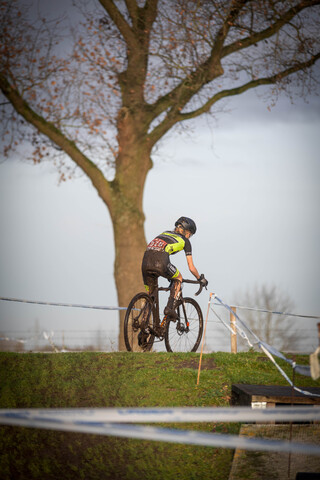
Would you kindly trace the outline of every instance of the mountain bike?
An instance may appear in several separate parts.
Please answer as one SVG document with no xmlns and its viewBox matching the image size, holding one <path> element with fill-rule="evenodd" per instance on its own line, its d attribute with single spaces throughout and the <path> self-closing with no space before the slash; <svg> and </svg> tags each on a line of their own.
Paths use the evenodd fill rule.
<svg viewBox="0 0 320 480">
<path fill-rule="evenodd" d="M 167 287 L 162 287 L 156 286 L 151 296 L 145 292 L 139 293 L 133 297 L 128 306 L 125 317 L 124 324 L 124 334 L 125 344 L 128 351 L 136 351 L 145 352 L 151 350 L 155 342 L 165 341 L 166 350 L 169 352 L 195 352 L 198 348 L 202 337 L 203 329 L 203 318 L 201 309 L 199 305 L 193 298 L 183 297 L 181 287 L 177 300 L 175 311 L 177 318 L 173 318 L 160 314 L 159 301 L 159 292 L 166 292 L 170 291 L 171 285 Z M 198 281 L 185 279 L 183 283 L 199 284 L 200 288 L 194 295 L 199 295 L 204 287 Z"/>
</svg>

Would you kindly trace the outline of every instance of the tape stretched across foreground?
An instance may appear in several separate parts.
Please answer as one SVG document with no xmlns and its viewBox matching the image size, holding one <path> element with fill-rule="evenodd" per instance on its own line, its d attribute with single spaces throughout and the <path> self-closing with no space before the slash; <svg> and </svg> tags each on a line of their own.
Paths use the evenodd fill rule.
<svg viewBox="0 0 320 480">
<path fill-rule="evenodd" d="M 320 419 L 320 408 L 300 407 L 282 408 L 282 407 L 266 409 L 253 410 L 249 407 L 229 408 L 134 408 L 115 409 L 111 408 L 91 409 L 0 409 L 0 424 L 55 430 L 86 433 L 129 438 L 206 446 L 213 447 L 250 450 L 255 450 L 300 453 L 320 456 L 320 446 L 284 441 L 256 438 L 241 437 L 233 435 L 217 434 L 183 430 L 132 425 L 136 422 L 176 422 L 214 422 L 279 421 L 292 420 L 311 421 Z M 121 422 L 132 422 L 130 425 Z"/>
<path fill-rule="evenodd" d="M 210 447 L 248 450 L 259 451 L 273 451 L 287 453 L 296 453 L 310 455 L 320 456 L 320 446 L 308 444 L 304 444 L 292 442 L 240 436 L 197 432 L 195 431 L 182 430 L 123 424 L 86 422 L 87 421 L 75 422 L 61 422 L 46 418 L 42 420 L 20 419 L 19 424 L 20 426 L 72 432 L 96 434 L 97 435 L 113 436 L 152 441 L 160 441 Z"/>
<path fill-rule="evenodd" d="M 143 408 L 100 408 L 88 409 L 84 408 L 40 409 L 0 409 L 0 423 L 17 424 L 21 420 L 39 421 L 70 422 L 117 423 L 160 423 L 219 422 L 233 422 L 237 423 L 246 422 L 288 422 L 292 421 L 301 422 L 305 422 L 320 421 L 320 407 L 291 406 L 285 407 L 254 409 L 250 407 L 203 407 Z"/>
</svg>

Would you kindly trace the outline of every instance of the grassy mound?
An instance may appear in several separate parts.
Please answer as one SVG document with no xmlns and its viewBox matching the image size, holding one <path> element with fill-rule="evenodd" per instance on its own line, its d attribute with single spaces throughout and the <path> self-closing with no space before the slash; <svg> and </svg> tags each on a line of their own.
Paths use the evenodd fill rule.
<svg viewBox="0 0 320 480">
<path fill-rule="evenodd" d="M 203 356 L 200 384 L 196 385 L 198 370 L 199 354 L 137 353 L 91 353 L 32 354 L 0 353 L 0 408 L 38 408 L 192 406 L 229 406 L 232 383 L 287 385 L 286 381 L 264 356 L 254 352 L 234 354 L 220 352 Z M 87 479 L 129 479 L 214 479 L 223 480 L 228 479 L 233 457 L 233 450 L 124 439 L 94 435 L 2 426 L 0 430 L 0 479 Z M 212 424 L 193 424 L 161 425 L 172 428 L 184 428 L 209 432 L 238 433 L 240 424 Z M 320 382 L 296 375 L 296 383 L 302 386 L 320 386 Z M 284 362 L 279 362 L 291 379 L 291 367 Z M 299 356 L 295 359 L 301 364 L 308 364 L 308 357 Z"/>
</svg>

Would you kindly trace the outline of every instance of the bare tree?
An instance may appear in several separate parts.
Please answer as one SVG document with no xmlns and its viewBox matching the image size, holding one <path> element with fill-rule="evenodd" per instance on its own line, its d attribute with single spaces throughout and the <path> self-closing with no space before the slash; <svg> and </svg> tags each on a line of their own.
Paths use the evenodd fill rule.
<svg viewBox="0 0 320 480">
<path fill-rule="evenodd" d="M 152 158 L 157 144 L 166 134 L 186 121 L 204 114 L 216 115 L 222 100 L 261 86 L 270 86 L 269 97 L 275 99 L 280 92 L 296 95 L 306 95 L 317 87 L 313 68 L 319 57 L 319 0 L 267 0 L 175 0 L 95 0 L 76 3 L 82 6 L 82 21 L 77 21 L 72 39 L 64 37 L 64 21 L 48 22 L 42 18 L 34 20 L 21 0 L 2 0 L 0 4 L 2 30 L 0 34 L 0 86 L 3 97 L 2 110 L 4 152 L 7 156 L 11 150 L 28 141 L 33 146 L 32 157 L 35 163 L 47 158 L 56 163 L 63 180 L 79 171 L 87 175 L 108 209 L 114 228 L 115 254 L 114 270 L 119 304 L 125 307 L 133 294 L 142 287 L 140 269 L 141 260 L 146 244 L 144 232 L 143 191 L 147 175 L 153 164 Z M 125 348 L 120 335 L 119 349 Z"/>
<path fill-rule="evenodd" d="M 240 306 L 249 307 L 248 309 L 239 309 L 239 315 L 252 330 L 261 340 L 278 349 L 283 351 L 290 352 L 298 350 L 301 342 L 301 336 L 299 330 L 299 320 L 289 315 L 280 315 L 280 313 L 294 313 L 294 303 L 288 295 L 275 286 L 264 285 L 260 286 L 256 286 L 251 289 L 237 295 L 237 302 Z"/>
</svg>

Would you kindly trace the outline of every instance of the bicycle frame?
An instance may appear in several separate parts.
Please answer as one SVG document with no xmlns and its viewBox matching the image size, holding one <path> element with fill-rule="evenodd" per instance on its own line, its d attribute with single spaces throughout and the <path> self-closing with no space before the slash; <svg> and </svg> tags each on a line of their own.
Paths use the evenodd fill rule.
<svg viewBox="0 0 320 480">
<path fill-rule="evenodd" d="M 159 292 L 169 292 L 171 289 L 171 284 L 167 287 L 161 287 L 156 283 L 149 294 L 145 292 L 140 292 L 133 297 L 128 307 L 125 318 L 124 325 L 124 333 L 126 345 L 128 351 L 134 351 L 136 347 L 141 348 L 145 351 L 150 351 L 154 342 L 165 340 L 166 348 L 168 352 L 179 351 L 196 351 L 199 345 L 203 329 L 203 319 L 200 307 L 194 299 L 188 297 L 184 297 L 181 289 L 176 297 L 177 303 L 175 308 L 175 312 L 172 316 L 168 315 L 162 319 L 162 314 L 160 311 L 160 299 Z M 182 282 L 189 283 L 199 284 L 200 282 L 186 279 Z M 199 290 L 195 295 L 198 295 L 202 289 L 201 283 Z"/>
<path fill-rule="evenodd" d="M 161 338 L 162 341 L 163 334 L 162 336 L 159 331 L 159 327 L 161 327 L 160 318 L 160 308 L 159 295 L 159 291 L 170 291 L 170 286 L 168 287 L 160 287 L 157 285 L 151 295 L 152 301 L 153 302 L 152 309 L 154 324 L 155 329 L 151 330 L 155 330 L 151 332 L 158 338 Z"/>
<path fill-rule="evenodd" d="M 154 324 L 155 330 L 149 326 L 150 332 L 162 341 L 164 332 L 159 331 L 159 327 L 162 327 L 162 322 L 160 322 L 160 316 L 159 293 L 161 291 L 170 291 L 171 287 L 160 287 L 157 285 L 151 295 L 153 303 L 152 311 L 153 313 Z M 182 327 L 184 331 L 189 332 L 189 323 L 187 319 L 187 316 L 183 299 L 182 288 L 181 288 L 178 295 L 177 301 L 181 300 L 181 304 L 183 312 L 183 316 L 179 316 L 178 323 L 180 324 L 183 319 L 186 325 Z M 192 280 L 183 280 L 183 283 L 199 283 Z M 196 296 L 201 292 L 202 288 L 195 294 Z"/>
</svg>

